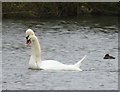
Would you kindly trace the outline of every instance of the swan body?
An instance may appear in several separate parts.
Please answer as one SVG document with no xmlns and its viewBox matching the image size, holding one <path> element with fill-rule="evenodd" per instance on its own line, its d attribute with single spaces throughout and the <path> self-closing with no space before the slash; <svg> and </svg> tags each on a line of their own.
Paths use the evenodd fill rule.
<svg viewBox="0 0 120 92">
<path fill-rule="evenodd" d="M 34 34 L 33 30 L 29 29 L 26 31 L 26 43 L 27 45 L 31 44 L 31 55 L 29 63 L 29 68 L 32 69 L 37 69 L 52 70 L 68 70 L 79 71 L 83 71 L 79 68 L 81 64 L 81 63 L 85 58 L 87 56 L 85 56 L 79 61 L 75 64 L 71 65 L 67 65 L 57 61 L 53 60 L 46 60 L 42 61 L 41 58 L 41 50 L 39 42 L 37 36 L 35 36 L 35 32 Z"/>
</svg>

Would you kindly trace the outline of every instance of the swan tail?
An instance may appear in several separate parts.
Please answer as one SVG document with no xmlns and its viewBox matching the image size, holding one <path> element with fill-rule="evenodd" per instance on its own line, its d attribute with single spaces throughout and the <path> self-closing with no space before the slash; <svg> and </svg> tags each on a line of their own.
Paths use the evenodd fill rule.
<svg viewBox="0 0 120 92">
<path fill-rule="evenodd" d="M 74 64 L 74 66 L 79 68 L 81 64 L 81 62 L 86 58 L 86 54 L 81 60 Z"/>
</svg>

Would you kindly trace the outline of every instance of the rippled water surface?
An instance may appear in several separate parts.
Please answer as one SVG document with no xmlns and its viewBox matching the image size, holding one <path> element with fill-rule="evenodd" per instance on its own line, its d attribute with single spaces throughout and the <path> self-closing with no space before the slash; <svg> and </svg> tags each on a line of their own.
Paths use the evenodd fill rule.
<svg viewBox="0 0 120 92">
<path fill-rule="evenodd" d="M 2 79 L 3 77 L 2 84 L 2 88 L 6 90 L 7 89 L 16 89 L 20 90 L 24 89 L 29 90 L 81 90 L 104 90 L 108 89 L 110 90 L 114 89 L 118 89 L 118 38 L 117 17 L 82 17 L 77 19 L 70 18 L 72 19 L 41 19 L 35 20 L 31 19 L 29 20 L 3 19 L 2 30 Z M 68 71 L 58 71 L 48 70 L 50 71 L 45 70 L 39 71 L 41 70 L 32 70 L 28 69 L 28 64 L 30 56 L 30 47 L 26 47 L 25 42 L 25 32 L 28 28 L 32 28 L 35 32 L 39 39 L 41 45 L 42 51 L 42 60 L 54 59 L 66 64 L 73 64 L 80 60 L 85 54 L 88 57 L 83 61 L 81 66 L 82 72 Z M 115 59 L 104 60 L 103 57 L 107 53 L 116 57 Z"/>
</svg>

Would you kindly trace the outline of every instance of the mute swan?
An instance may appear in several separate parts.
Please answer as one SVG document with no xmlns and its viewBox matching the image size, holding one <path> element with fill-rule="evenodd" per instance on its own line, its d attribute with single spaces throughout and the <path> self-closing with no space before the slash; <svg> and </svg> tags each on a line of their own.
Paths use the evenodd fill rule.
<svg viewBox="0 0 120 92">
<path fill-rule="evenodd" d="M 67 65 L 54 60 L 49 60 L 41 61 L 41 50 L 39 42 L 37 36 L 35 36 L 35 34 L 32 29 L 28 29 L 26 32 L 26 42 L 27 46 L 31 44 L 31 55 L 29 63 L 29 68 L 32 69 L 42 69 L 49 70 L 47 69 L 56 70 L 68 70 L 79 71 L 83 71 L 79 68 L 81 63 L 85 58 L 87 56 L 85 56 L 79 61 L 75 64 L 71 65 Z"/>
</svg>

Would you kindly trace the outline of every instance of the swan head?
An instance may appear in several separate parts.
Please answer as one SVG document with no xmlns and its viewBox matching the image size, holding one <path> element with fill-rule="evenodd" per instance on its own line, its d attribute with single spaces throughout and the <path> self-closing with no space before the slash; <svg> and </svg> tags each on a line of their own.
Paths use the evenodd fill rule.
<svg viewBox="0 0 120 92">
<path fill-rule="evenodd" d="M 27 29 L 26 32 L 26 41 L 27 47 L 31 42 L 31 36 L 35 36 L 35 34 L 32 29 Z"/>
</svg>

